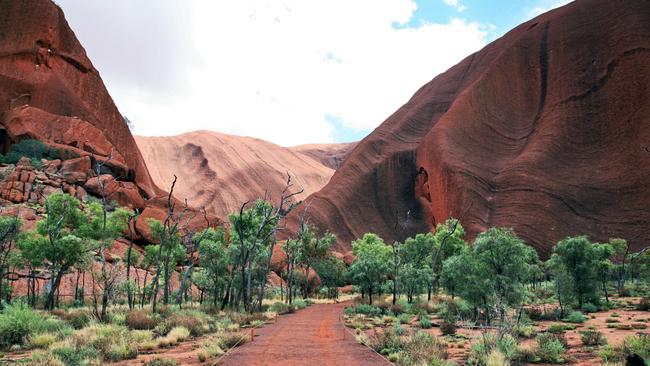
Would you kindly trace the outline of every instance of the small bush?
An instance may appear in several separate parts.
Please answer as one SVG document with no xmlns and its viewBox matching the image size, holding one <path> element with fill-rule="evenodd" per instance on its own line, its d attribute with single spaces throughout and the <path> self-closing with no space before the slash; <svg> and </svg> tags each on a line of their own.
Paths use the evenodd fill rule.
<svg viewBox="0 0 650 366">
<path fill-rule="evenodd" d="M 521 325 L 517 327 L 516 331 L 518 336 L 526 338 L 530 338 L 534 335 L 535 331 L 534 327 L 529 325 Z"/>
<path fill-rule="evenodd" d="M 565 357 L 566 349 L 565 344 L 562 339 L 552 334 L 541 334 L 537 336 L 537 351 L 536 353 L 542 362 L 544 362 L 556 364 L 565 362 Z"/>
<path fill-rule="evenodd" d="M 56 336 L 53 334 L 48 333 L 44 333 L 42 334 L 36 335 L 31 337 L 30 342 L 29 341 L 31 347 L 36 348 L 47 348 L 51 345 L 56 342 Z"/>
<path fill-rule="evenodd" d="M 443 365 L 448 356 L 447 349 L 447 345 L 436 337 L 434 337 L 427 333 L 419 330 L 407 338 L 403 345 L 403 352 L 400 353 L 399 363 L 405 365 Z"/>
<path fill-rule="evenodd" d="M 307 303 L 303 300 L 301 299 L 297 299 L 292 302 L 292 305 L 295 306 L 296 309 L 303 309 L 307 307 Z"/>
<path fill-rule="evenodd" d="M 381 314 L 381 309 L 378 308 L 371 305 L 365 304 L 359 304 L 354 307 L 356 315 L 357 314 L 362 314 L 372 316 L 380 316 Z"/>
<path fill-rule="evenodd" d="M 89 324 L 91 319 L 88 313 L 83 311 L 71 311 L 64 314 L 63 319 L 75 329 L 81 329 Z"/>
<path fill-rule="evenodd" d="M 509 360 L 499 351 L 497 350 L 493 350 L 488 356 L 486 362 L 486 366 L 509 366 L 510 364 Z"/>
<path fill-rule="evenodd" d="M 404 314 L 400 314 L 397 319 L 398 319 L 399 323 L 404 324 L 409 324 L 411 321 L 413 317 L 411 314 L 403 313 Z"/>
<path fill-rule="evenodd" d="M 566 317 L 565 321 L 569 322 L 570 323 L 583 323 L 588 319 L 585 315 L 578 311 L 573 311 Z"/>
<path fill-rule="evenodd" d="M 22 157 L 26 157 L 40 165 L 40 159 L 44 158 L 49 159 L 56 159 L 60 156 L 57 151 L 49 147 L 39 140 L 33 139 L 25 139 L 13 145 L 12 145 L 6 156 L 6 162 L 10 164 L 16 164 Z"/>
<path fill-rule="evenodd" d="M 404 313 L 405 309 L 405 306 L 399 302 L 395 304 L 390 306 L 390 310 L 393 314 L 398 315 Z"/>
<path fill-rule="evenodd" d="M 190 331 L 186 328 L 181 326 L 177 326 L 170 330 L 170 332 L 166 336 L 176 340 L 176 342 L 182 342 L 188 339 L 190 335 Z"/>
<path fill-rule="evenodd" d="M 639 302 L 636 306 L 637 309 L 643 311 L 650 311 L 650 297 L 642 297 Z"/>
<path fill-rule="evenodd" d="M 454 322 L 447 321 L 443 321 L 440 326 L 440 329 L 443 335 L 452 335 L 456 334 L 457 328 L 456 323 Z"/>
<path fill-rule="evenodd" d="M 552 324 L 548 327 L 547 332 L 552 333 L 563 333 L 566 331 L 575 329 L 574 325 L 567 324 L 555 323 L 553 324 Z"/>
<path fill-rule="evenodd" d="M 244 333 L 236 332 L 226 333 L 219 337 L 219 347 L 226 350 L 243 344 L 247 342 L 249 338 L 248 334 Z"/>
<path fill-rule="evenodd" d="M 176 360 L 168 358 L 158 357 L 156 357 L 145 363 L 145 366 L 178 366 L 178 362 Z"/>
<path fill-rule="evenodd" d="M 44 329 L 44 320 L 32 309 L 23 303 L 18 303 L 6 306 L 0 314 L 0 346 L 5 348 L 14 345 L 23 345 L 31 335 L 39 332 Z"/>
<path fill-rule="evenodd" d="M 423 329 L 429 329 L 433 327 L 433 325 L 431 319 L 427 316 L 422 316 L 420 319 L 420 327 Z"/>
<path fill-rule="evenodd" d="M 199 361 L 200 362 L 202 363 L 206 361 L 209 357 L 209 353 L 204 349 L 201 349 L 197 350 L 197 357 Z"/>
<path fill-rule="evenodd" d="M 399 323 L 395 323 L 393 326 L 393 331 L 396 335 L 400 336 L 405 334 L 406 332 L 406 331 Z"/>
<path fill-rule="evenodd" d="M 594 313 L 598 311 L 599 310 L 597 306 L 592 303 L 586 303 L 582 305 L 581 310 L 586 313 Z"/>
<path fill-rule="evenodd" d="M 126 313 L 125 323 L 130 329 L 143 330 L 150 330 L 155 328 L 158 323 L 157 319 L 153 318 L 148 311 L 142 310 L 133 310 Z"/>
<path fill-rule="evenodd" d="M 588 346 L 599 346 L 607 344 L 607 340 L 601 332 L 592 330 L 589 330 L 580 332 L 581 338 L 583 345 Z"/>
</svg>

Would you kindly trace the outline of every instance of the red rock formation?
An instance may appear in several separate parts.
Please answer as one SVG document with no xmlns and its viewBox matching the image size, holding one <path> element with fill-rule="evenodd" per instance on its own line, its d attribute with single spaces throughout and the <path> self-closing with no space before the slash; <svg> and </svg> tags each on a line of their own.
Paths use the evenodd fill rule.
<svg viewBox="0 0 650 366">
<path fill-rule="evenodd" d="M 351 143 L 314 144 L 308 144 L 291 147 L 289 149 L 293 151 L 310 157 L 328 167 L 334 170 L 338 169 L 342 163 L 356 146 L 358 142 L 353 142 Z"/>
<path fill-rule="evenodd" d="M 324 189 L 310 197 L 313 221 L 332 230 L 339 236 L 338 250 L 342 252 L 349 248 L 350 241 L 371 230 L 390 241 L 427 230 L 450 216 L 461 216 L 470 238 L 491 226 L 513 227 L 520 236 L 546 256 L 556 241 L 569 235 L 586 234 L 599 242 L 615 236 L 631 239 L 638 245 L 650 241 L 650 155 L 642 147 L 650 143 L 650 1 L 646 0 L 578 0 L 524 23 L 423 86 L 411 99 L 357 146 Z"/>
<path fill-rule="evenodd" d="M 0 135 L 4 151 L 8 150 L 8 145 L 25 138 L 35 138 L 76 155 L 93 155 L 97 159 L 103 160 L 112 155 L 108 166 L 113 174 L 123 180 L 134 182 L 149 198 L 161 193 L 151 180 L 141 155 L 126 124 L 107 91 L 97 71 L 88 58 L 83 48 L 68 25 L 61 9 L 50 0 L 0 0 L 0 124 L 5 128 Z"/>
<path fill-rule="evenodd" d="M 147 165 L 156 184 L 163 188 L 168 188 L 175 175 L 179 176 L 174 196 L 182 200 L 187 199 L 192 207 L 204 207 L 210 212 L 225 218 L 230 213 L 237 211 L 243 202 L 270 195 L 272 200 L 277 200 L 280 193 L 286 184 L 287 172 L 291 173 L 295 189 L 303 188 L 305 192 L 296 198 L 303 199 L 322 188 L 333 174 L 333 170 L 310 157 L 266 141 L 248 137 L 228 135 L 209 131 L 197 131 L 176 136 L 164 137 L 144 137 L 136 136 L 136 140 L 145 158 Z"/>
</svg>

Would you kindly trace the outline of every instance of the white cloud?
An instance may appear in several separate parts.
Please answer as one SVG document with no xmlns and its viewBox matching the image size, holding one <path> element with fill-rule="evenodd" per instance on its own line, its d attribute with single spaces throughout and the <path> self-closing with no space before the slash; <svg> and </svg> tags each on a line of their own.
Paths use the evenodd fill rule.
<svg viewBox="0 0 650 366">
<path fill-rule="evenodd" d="M 532 18 L 540 15 L 551 10 L 565 5 L 569 3 L 574 0 L 561 0 L 563 1 L 558 1 L 551 4 L 547 6 L 539 6 L 534 8 L 529 12 L 529 16 Z"/>
<path fill-rule="evenodd" d="M 327 115 L 340 117 L 346 127 L 360 130 L 374 128 L 410 98 L 419 87 L 485 44 L 487 35 L 483 26 L 454 18 L 445 24 L 425 24 L 416 28 L 402 27 L 395 29 L 394 24 L 407 24 L 417 7 L 412 0 L 325 0 L 321 1 L 287 0 L 280 2 L 273 0 L 184 1 L 185 9 L 177 9 L 176 1 L 133 2 L 129 0 L 113 0 L 98 13 L 89 6 L 74 8 L 86 0 L 59 0 L 78 36 L 101 73 L 118 106 L 136 125 L 136 133 L 146 135 L 170 135 L 198 129 L 206 129 L 261 138 L 284 145 L 332 141 L 334 128 L 326 119 Z M 142 22 L 141 32 L 130 32 L 124 21 Z M 151 6 L 164 14 L 159 21 L 148 15 Z M 93 17 L 109 17 L 98 31 Z M 125 20 L 123 11 L 136 14 Z M 104 37 L 110 42 L 110 48 L 101 41 Z M 114 33 L 129 35 L 117 39 Z M 131 61 L 140 66 L 130 68 Z"/>
<path fill-rule="evenodd" d="M 461 4 L 459 0 L 444 0 L 445 4 L 447 4 L 447 5 L 455 8 L 460 12 L 462 12 L 468 8 L 465 5 Z"/>
</svg>

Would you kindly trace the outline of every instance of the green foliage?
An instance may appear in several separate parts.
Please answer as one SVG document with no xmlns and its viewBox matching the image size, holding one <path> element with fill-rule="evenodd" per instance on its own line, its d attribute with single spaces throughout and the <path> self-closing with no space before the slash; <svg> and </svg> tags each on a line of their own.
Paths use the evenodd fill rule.
<svg viewBox="0 0 650 366">
<path fill-rule="evenodd" d="M 367 304 L 359 304 L 351 308 L 356 314 L 362 314 L 370 316 L 378 316 L 382 315 L 382 311 L 380 308 Z"/>
<path fill-rule="evenodd" d="M 13 164 L 17 163 L 22 157 L 26 157 L 40 165 L 40 159 L 58 159 L 59 157 L 58 151 L 47 146 L 39 140 L 31 139 L 25 139 L 13 145 L 12 146 L 4 159 L 6 163 Z"/>
<path fill-rule="evenodd" d="M 32 309 L 23 303 L 10 304 L 6 305 L 0 314 L 0 347 L 6 348 L 12 345 L 21 345 L 26 343 L 29 337 L 43 330 L 44 328 L 44 320 Z"/>
<path fill-rule="evenodd" d="M 391 270 L 391 263 L 392 251 L 390 247 L 384 244 L 383 240 L 375 234 L 365 234 L 363 238 L 352 243 L 353 253 L 356 257 L 349 269 L 349 272 L 353 282 L 358 285 L 369 295 L 370 303 L 372 303 L 372 295 L 377 289 L 379 283 L 383 282 L 387 275 Z"/>
<path fill-rule="evenodd" d="M 569 330 L 574 330 L 575 326 L 574 325 L 558 323 L 554 323 L 549 326 L 547 330 L 550 333 L 562 333 Z"/>
<path fill-rule="evenodd" d="M 582 305 L 581 310 L 586 313 L 594 313 L 598 311 L 598 307 L 597 306 L 589 302 Z"/>
<path fill-rule="evenodd" d="M 542 362 L 545 362 L 555 364 L 564 363 L 566 360 L 565 354 L 566 352 L 566 348 L 561 339 L 555 335 L 546 333 L 542 333 L 536 337 L 537 345 L 537 350 L 536 354 Z"/>
<path fill-rule="evenodd" d="M 593 330 L 580 331 L 581 339 L 583 345 L 588 346 L 601 346 L 607 344 L 607 340 L 601 332 Z"/>
<path fill-rule="evenodd" d="M 422 316 L 419 323 L 421 328 L 424 329 L 429 329 L 433 327 L 433 325 L 431 319 L 427 316 Z"/>
<path fill-rule="evenodd" d="M 483 333 L 479 336 L 477 336 L 472 344 L 468 358 L 467 365 L 488 365 L 488 360 L 493 352 L 499 352 L 507 360 L 513 359 L 518 352 L 517 340 L 507 333 L 502 334 L 498 336 L 493 333 Z"/>
<path fill-rule="evenodd" d="M 537 263 L 538 259 L 535 250 L 519 239 L 511 229 L 493 228 L 478 235 L 471 250 L 450 258 L 443 264 L 442 280 L 443 284 L 452 294 L 456 293 L 477 308 L 482 308 L 487 312 L 491 311 L 496 304 L 500 316 L 504 317 L 506 305 L 513 305 L 521 302 L 525 293 L 523 285 L 529 278 L 532 264 Z"/>
<path fill-rule="evenodd" d="M 578 311 L 573 311 L 564 319 L 566 322 L 573 323 L 583 323 L 588 319 L 585 315 Z"/>
<path fill-rule="evenodd" d="M 578 236 L 576 237 L 569 237 L 562 240 L 553 248 L 553 254 L 550 260 L 553 268 L 554 274 L 559 277 L 564 273 L 570 278 L 571 286 L 573 292 L 580 308 L 585 302 L 596 303 L 600 302 L 597 290 L 600 279 L 598 270 L 601 263 L 611 257 L 615 250 L 608 244 L 594 244 L 585 236 Z"/>
<path fill-rule="evenodd" d="M 170 358 L 158 357 L 154 357 L 144 365 L 147 366 L 178 366 L 178 362 L 175 360 Z"/>
</svg>

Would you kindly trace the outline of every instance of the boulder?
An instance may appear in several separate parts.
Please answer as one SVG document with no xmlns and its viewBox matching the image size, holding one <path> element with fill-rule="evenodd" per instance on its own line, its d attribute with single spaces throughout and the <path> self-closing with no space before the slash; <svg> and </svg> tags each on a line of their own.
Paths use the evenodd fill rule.
<svg viewBox="0 0 650 366">
<path fill-rule="evenodd" d="M 90 157 L 86 156 L 76 158 L 63 161 L 63 162 L 58 172 L 58 174 L 62 176 L 68 183 L 80 185 L 86 182 L 91 171 L 91 162 Z"/>
</svg>

